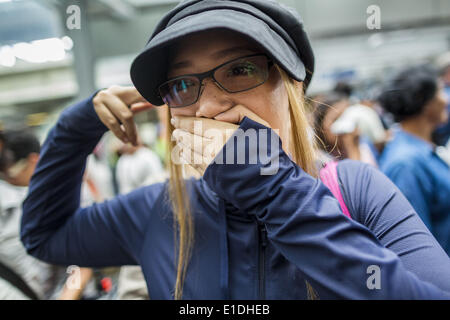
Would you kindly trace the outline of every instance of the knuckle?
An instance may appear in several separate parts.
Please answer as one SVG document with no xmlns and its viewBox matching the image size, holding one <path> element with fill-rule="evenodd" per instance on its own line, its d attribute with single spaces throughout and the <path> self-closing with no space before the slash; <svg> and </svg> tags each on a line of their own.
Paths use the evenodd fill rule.
<svg viewBox="0 0 450 320">
<path fill-rule="evenodd" d="M 122 113 L 122 119 L 126 121 L 129 121 L 133 119 L 133 114 L 127 110 L 127 111 Z"/>
<path fill-rule="evenodd" d="M 106 89 L 99 91 L 99 92 L 97 96 L 101 98 L 105 97 L 109 95 L 109 93 L 107 89 Z"/>
<path fill-rule="evenodd" d="M 107 120 L 108 126 L 109 124 L 112 128 L 116 129 L 118 126 L 118 124 L 116 120 L 114 119 L 109 119 Z"/>
<path fill-rule="evenodd" d="M 102 90 L 97 93 L 97 94 L 94 98 L 93 100 L 95 104 L 96 102 L 97 104 L 102 102 L 108 95 L 108 94 L 106 90 Z"/>
<path fill-rule="evenodd" d="M 94 107 L 97 107 L 100 101 L 99 102 L 98 93 L 92 100 Z"/>
<path fill-rule="evenodd" d="M 117 85 L 112 85 L 108 88 L 108 92 L 109 90 L 112 94 L 116 94 L 120 92 L 121 92 L 122 88 L 121 86 Z"/>
</svg>

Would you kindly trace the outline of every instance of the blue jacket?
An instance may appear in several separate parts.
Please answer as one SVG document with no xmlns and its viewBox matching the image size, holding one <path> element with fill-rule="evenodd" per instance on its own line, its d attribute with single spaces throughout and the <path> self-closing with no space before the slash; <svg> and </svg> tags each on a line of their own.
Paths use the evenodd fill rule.
<svg viewBox="0 0 450 320">
<path fill-rule="evenodd" d="M 380 162 L 380 166 L 383 171 L 396 185 L 408 199 L 427 227 L 431 231 L 445 251 L 450 255 L 450 167 L 434 152 L 433 145 L 400 129 L 395 132 L 394 139 L 387 144 L 383 152 Z"/>
<path fill-rule="evenodd" d="M 201 180 L 189 180 L 187 184 L 195 223 L 195 241 L 183 291 L 185 299 L 303 299 L 307 298 L 305 280 L 311 284 L 321 299 L 373 299 L 450 298 L 450 260 L 397 188 L 383 175 L 371 167 L 352 161 L 344 161 L 337 167 L 345 199 L 353 220 L 343 215 L 338 203 L 321 181 L 308 175 L 283 152 L 280 144 L 278 150 L 270 150 L 271 157 L 279 156 L 279 169 L 275 175 L 260 175 L 261 164 L 210 164 Z M 150 185 L 102 203 L 83 208 L 79 208 L 80 190 L 86 158 L 107 129 L 97 117 L 90 98 L 66 109 L 47 137 L 23 207 L 21 238 L 29 253 L 50 263 L 96 267 L 140 264 L 152 299 L 172 299 L 176 272 L 172 213 L 165 184 Z M 244 129 L 265 127 L 245 117 L 239 127 Z M 370 285 L 378 275 L 380 290 Z M 371 266 L 379 267 L 379 272 L 373 271 Z"/>
</svg>

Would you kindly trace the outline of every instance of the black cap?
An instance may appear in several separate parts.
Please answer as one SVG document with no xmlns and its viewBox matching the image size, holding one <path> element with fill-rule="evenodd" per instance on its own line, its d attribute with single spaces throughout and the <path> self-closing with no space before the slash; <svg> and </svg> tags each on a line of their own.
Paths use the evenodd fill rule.
<svg viewBox="0 0 450 320">
<path fill-rule="evenodd" d="M 272 0 L 243 0 L 239 1 L 217 0 L 190 0 L 183 1 L 165 15 L 157 26 L 145 48 L 133 61 L 130 72 L 132 81 L 134 85 L 144 98 L 154 105 L 163 105 L 164 103 L 158 92 L 158 86 L 167 80 L 168 54 L 168 49 L 170 45 L 190 34 L 213 29 L 225 29 L 240 33 L 260 45 L 265 52 L 269 56 L 293 78 L 298 81 L 303 81 L 307 87 L 311 79 L 314 69 L 314 56 L 307 36 L 303 28 L 303 22 L 296 11 Z"/>
</svg>

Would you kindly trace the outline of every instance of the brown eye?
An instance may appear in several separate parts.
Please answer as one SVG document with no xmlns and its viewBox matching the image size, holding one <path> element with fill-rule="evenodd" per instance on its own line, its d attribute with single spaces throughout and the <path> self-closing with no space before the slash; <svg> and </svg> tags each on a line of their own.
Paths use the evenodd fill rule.
<svg viewBox="0 0 450 320">
<path fill-rule="evenodd" d="M 250 63 L 241 63 L 234 65 L 229 68 L 227 73 L 227 77 L 246 76 L 250 76 L 254 75 L 256 70 L 256 66 L 254 64 Z"/>
</svg>

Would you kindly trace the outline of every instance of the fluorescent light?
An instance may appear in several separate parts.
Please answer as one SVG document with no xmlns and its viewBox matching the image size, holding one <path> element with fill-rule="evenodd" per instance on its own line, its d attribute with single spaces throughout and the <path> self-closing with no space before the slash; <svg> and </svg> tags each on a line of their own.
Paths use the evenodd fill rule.
<svg viewBox="0 0 450 320">
<path fill-rule="evenodd" d="M 36 40 L 29 43 L 27 42 L 20 42 L 10 46 L 0 46 L 0 65 L 10 67 L 14 66 L 16 62 L 16 58 L 32 63 L 42 63 L 52 61 L 58 61 L 63 60 L 66 56 L 66 51 L 73 49 L 73 42 L 71 38 L 67 36 L 60 38 L 51 38 Z"/>
<path fill-rule="evenodd" d="M 13 49 L 9 46 L 2 46 L 4 47 L 0 47 L 0 65 L 7 67 L 12 67 L 14 66 L 16 62 L 16 58 L 14 54 Z"/>
<path fill-rule="evenodd" d="M 14 55 L 18 58 L 25 61 L 33 63 L 41 63 L 51 61 L 56 61 L 63 60 L 65 56 L 64 44 L 63 40 L 56 38 L 49 38 L 47 39 L 37 40 L 30 43 L 22 42 L 14 44 L 12 48 Z"/>
<path fill-rule="evenodd" d="M 62 41 L 64 46 L 64 50 L 68 51 L 72 49 L 73 47 L 73 41 L 69 36 L 65 36 L 61 38 Z"/>
<path fill-rule="evenodd" d="M 50 38 L 48 39 L 38 40 L 31 42 L 34 50 L 33 55 L 40 61 L 56 61 L 63 60 L 65 56 L 64 44 L 62 40 L 57 38 Z"/>
</svg>

